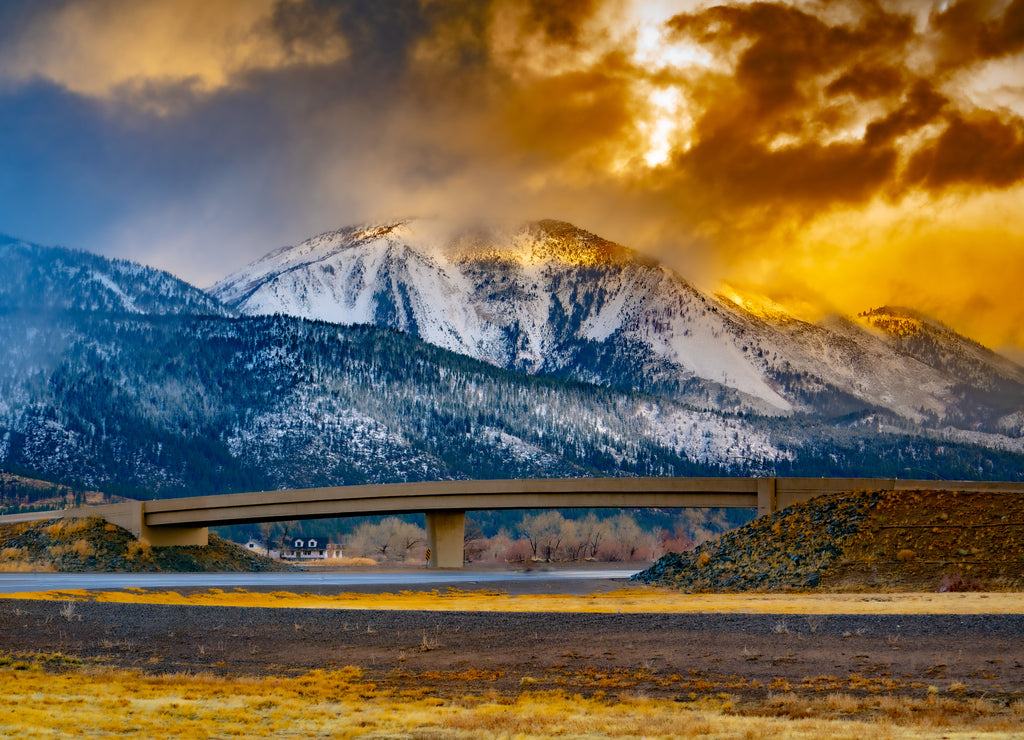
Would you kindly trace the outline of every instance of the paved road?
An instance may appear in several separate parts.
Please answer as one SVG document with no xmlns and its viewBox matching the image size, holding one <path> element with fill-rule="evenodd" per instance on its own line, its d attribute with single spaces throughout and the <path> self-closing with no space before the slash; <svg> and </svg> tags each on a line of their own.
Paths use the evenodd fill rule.
<svg viewBox="0 0 1024 740">
<path fill-rule="evenodd" d="M 135 587 L 150 589 L 175 588 L 274 587 L 352 587 L 407 586 L 422 590 L 439 586 L 478 587 L 511 584 L 609 580 L 623 582 L 640 568 L 610 569 L 514 571 L 446 571 L 331 573 L 261 573 L 137 574 L 111 573 L 89 574 L 61 573 L 0 573 L 0 593 L 21 593 L 60 590 L 105 590 Z"/>
</svg>

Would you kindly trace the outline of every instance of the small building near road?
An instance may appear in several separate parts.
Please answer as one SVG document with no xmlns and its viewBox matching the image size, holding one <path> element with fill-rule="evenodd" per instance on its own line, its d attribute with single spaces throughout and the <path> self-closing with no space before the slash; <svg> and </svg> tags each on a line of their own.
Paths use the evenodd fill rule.
<svg viewBox="0 0 1024 740">
<path fill-rule="evenodd" d="M 319 560 L 340 559 L 342 555 L 342 546 L 331 543 L 324 542 L 316 538 L 306 538 L 298 537 L 293 539 L 281 550 L 280 557 L 284 560 Z"/>
<path fill-rule="evenodd" d="M 270 549 L 264 542 L 254 539 L 249 539 L 244 546 L 247 550 L 270 558 L 277 559 L 280 557 L 280 552 L 275 549 Z"/>
</svg>

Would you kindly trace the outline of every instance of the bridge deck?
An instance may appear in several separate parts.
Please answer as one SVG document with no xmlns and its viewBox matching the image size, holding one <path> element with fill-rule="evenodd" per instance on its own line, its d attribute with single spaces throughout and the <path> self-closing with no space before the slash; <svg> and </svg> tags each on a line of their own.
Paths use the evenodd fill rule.
<svg viewBox="0 0 1024 740">
<path fill-rule="evenodd" d="M 349 486 L 231 494 L 151 501 L 146 504 L 146 523 L 150 526 L 191 526 L 407 512 L 551 508 L 684 507 L 757 507 L 758 478 L 582 478 L 475 481 L 451 481 Z"/>
</svg>

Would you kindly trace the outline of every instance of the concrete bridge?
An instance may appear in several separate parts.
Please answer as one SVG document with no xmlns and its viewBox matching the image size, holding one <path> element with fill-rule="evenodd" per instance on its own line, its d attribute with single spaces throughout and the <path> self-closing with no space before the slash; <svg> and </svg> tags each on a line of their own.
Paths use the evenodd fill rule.
<svg viewBox="0 0 1024 740">
<path fill-rule="evenodd" d="M 208 544 L 208 526 L 261 522 L 404 513 L 425 513 L 432 567 L 457 568 L 463 565 L 464 526 L 466 511 L 508 509 L 627 508 L 756 508 L 758 516 L 767 515 L 793 504 L 824 494 L 863 490 L 885 491 L 922 490 L 1024 492 L 1024 483 L 842 478 L 603 478 L 449 481 L 346 486 L 213 495 L 132 502 L 2 516 L 0 523 L 57 518 L 98 516 L 125 528 L 156 546 Z"/>
</svg>

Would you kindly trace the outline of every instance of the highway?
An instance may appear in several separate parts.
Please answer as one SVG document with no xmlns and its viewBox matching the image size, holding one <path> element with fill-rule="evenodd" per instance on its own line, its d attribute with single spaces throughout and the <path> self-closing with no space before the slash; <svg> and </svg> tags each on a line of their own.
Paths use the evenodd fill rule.
<svg viewBox="0 0 1024 740">
<path fill-rule="evenodd" d="M 409 589 L 421 590 L 450 586 L 469 589 L 515 582 L 540 582 L 621 579 L 625 586 L 625 580 L 644 566 L 637 564 L 628 568 L 516 571 L 427 570 L 406 572 L 313 573 L 184 573 L 180 574 L 158 573 L 0 573 L 0 593 L 23 593 L 68 590 L 107 590 L 131 588 L 157 589 L 208 588 L 250 588 L 271 587 L 284 590 L 305 589 L 313 587 L 368 587 L 393 586 L 395 591 Z"/>
</svg>

